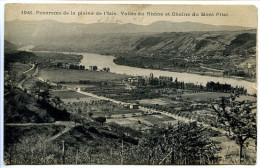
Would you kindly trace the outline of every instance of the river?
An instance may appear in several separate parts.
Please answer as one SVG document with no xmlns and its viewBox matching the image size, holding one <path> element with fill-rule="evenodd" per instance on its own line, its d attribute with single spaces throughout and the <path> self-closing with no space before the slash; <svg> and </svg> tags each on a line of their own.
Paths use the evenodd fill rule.
<svg viewBox="0 0 260 168">
<path fill-rule="evenodd" d="M 111 72 L 119 74 L 123 74 L 137 76 L 149 76 L 151 72 L 152 74 L 153 72 L 154 77 L 165 76 L 172 77 L 173 79 L 178 78 L 178 81 L 183 81 L 189 83 L 201 84 L 205 86 L 207 82 L 211 81 L 230 84 L 234 87 L 237 86 L 242 86 L 247 89 L 248 93 L 252 94 L 256 93 L 256 83 L 246 81 L 232 78 L 220 77 L 207 76 L 195 74 L 185 73 L 174 72 L 159 70 L 148 69 L 119 65 L 116 64 L 112 61 L 116 58 L 114 56 L 110 56 L 97 54 L 89 53 L 76 53 L 83 55 L 83 59 L 81 60 L 80 64 L 85 66 L 87 68 L 90 66 L 96 66 L 100 69 L 105 67 L 109 67 Z"/>
<path fill-rule="evenodd" d="M 84 65 L 87 69 L 90 66 L 96 66 L 100 69 L 101 69 L 105 67 L 109 67 L 111 72 L 119 74 L 123 74 L 135 76 L 149 76 L 151 72 L 152 74 L 153 72 L 154 77 L 165 76 L 172 77 L 173 79 L 178 78 L 178 81 L 183 81 L 187 83 L 190 83 L 201 84 L 205 86 L 207 82 L 211 81 L 218 82 L 223 84 L 225 83 L 229 84 L 234 87 L 238 86 L 246 88 L 249 94 L 253 94 L 256 93 L 257 84 L 255 83 L 233 78 L 208 76 L 195 74 L 185 73 L 174 72 L 159 70 L 147 69 L 127 66 L 121 65 L 117 65 L 112 61 L 116 58 L 113 56 L 104 55 L 89 53 L 74 53 L 76 54 L 83 55 L 83 59 L 81 60 L 80 65 Z M 34 47 L 32 45 L 21 48 L 20 50 L 24 50 L 31 51 L 29 50 Z M 70 53 L 68 52 L 62 52 L 65 53 Z"/>
</svg>

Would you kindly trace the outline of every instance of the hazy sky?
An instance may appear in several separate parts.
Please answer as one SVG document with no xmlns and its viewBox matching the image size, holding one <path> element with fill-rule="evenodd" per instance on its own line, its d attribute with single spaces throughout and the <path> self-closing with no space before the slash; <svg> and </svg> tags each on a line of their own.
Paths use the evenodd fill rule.
<svg viewBox="0 0 260 168">
<path fill-rule="evenodd" d="M 220 25 L 245 26 L 246 27 L 257 27 L 257 9 L 255 6 L 243 5 L 92 5 L 84 4 L 82 5 L 78 4 L 72 5 L 74 4 L 7 4 L 6 6 L 5 17 L 6 21 L 17 20 L 42 20 L 49 19 L 61 22 L 95 23 L 100 22 L 107 22 L 128 23 L 141 24 L 145 25 L 157 21 L 162 21 L 183 22 L 187 21 L 198 22 L 207 24 Z M 137 14 L 140 12 L 145 14 L 144 16 L 136 15 L 137 16 L 122 15 L 122 13 L 133 12 Z M 62 15 L 44 15 L 43 12 L 61 12 Z M 81 12 L 93 12 L 92 15 L 79 15 Z M 22 14 L 22 11 L 32 11 L 33 14 Z M 117 15 L 105 15 L 104 12 L 112 12 Z M 158 16 L 148 16 L 148 11 L 151 14 L 156 12 Z M 212 16 L 201 16 L 203 12 Z M 68 11 L 69 15 L 63 15 L 64 11 Z M 191 16 L 195 12 L 199 16 Z M 71 15 L 71 12 L 75 12 L 75 15 Z M 168 12 L 170 16 L 165 16 Z M 103 15 L 97 15 L 98 12 Z M 182 15 L 191 15 L 189 16 L 180 16 Z M 163 17 L 158 15 L 163 14 Z M 176 16 L 177 12 L 179 16 Z M 175 16 L 173 16 L 174 12 Z"/>
</svg>

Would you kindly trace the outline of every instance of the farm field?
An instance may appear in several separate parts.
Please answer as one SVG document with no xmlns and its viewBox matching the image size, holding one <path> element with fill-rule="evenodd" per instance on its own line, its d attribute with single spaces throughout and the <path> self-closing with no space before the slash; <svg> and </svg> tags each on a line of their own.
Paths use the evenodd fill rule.
<svg viewBox="0 0 260 168">
<path fill-rule="evenodd" d="M 181 95 L 182 99 L 186 101 L 186 100 L 195 101 L 203 101 L 212 100 L 210 101 L 218 99 L 221 97 L 229 97 L 230 95 L 230 93 L 213 92 L 202 92 L 198 93 L 191 93 L 183 94 Z M 238 101 L 248 100 L 252 101 L 256 101 L 256 98 L 252 96 L 248 96 L 240 95 L 241 96 L 236 99 Z"/>
<path fill-rule="evenodd" d="M 74 103 L 83 102 L 89 102 L 93 101 L 98 100 L 98 99 L 91 97 L 84 97 L 80 98 L 71 98 L 61 99 L 63 102 L 68 103 L 73 103 L 76 102 Z"/>
<path fill-rule="evenodd" d="M 59 91 L 53 91 L 49 92 L 54 96 L 57 96 L 61 98 L 59 99 L 76 99 L 85 98 L 89 97 L 89 96 L 75 92 L 76 91 L 66 90 L 59 90 L 61 91 L 57 90 Z"/>
<path fill-rule="evenodd" d="M 167 116 L 162 114 L 158 114 L 154 115 L 148 115 L 140 116 L 140 119 L 143 120 L 148 121 L 153 124 L 156 125 L 160 126 L 161 128 L 161 126 L 170 124 L 174 125 L 178 123 L 178 121 L 172 117 Z"/>
<path fill-rule="evenodd" d="M 133 117 L 126 114 L 124 115 L 127 117 L 123 118 L 122 117 L 118 118 L 113 118 L 113 115 L 112 118 L 107 120 L 108 123 L 114 122 L 115 123 L 120 124 L 118 125 L 128 126 L 134 129 L 141 129 L 138 127 L 142 126 L 143 127 L 142 130 L 144 130 L 156 125 L 160 127 L 166 125 L 170 124 L 174 125 L 178 123 L 178 120 L 176 120 L 173 118 L 162 114 L 146 115 L 137 115 Z"/>
<path fill-rule="evenodd" d="M 114 116 L 116 115 L 118 117 L 122 117 L 123 113 L 125 115 L 130 115 L 132 116 L 134 114 L 141 113 L 141 111 L 137 109 L 130 109 L 119 107 L 118 106 L 115 110 L 111 111 L 98 111 L 94 112 L 94 116 L 106 116 L 110 114 L 110 115 Z"/>
<path fill-rule="evenodd" d="M 156 98 L 152 99 L 146 99 L 136 100 L 141 104 L 151 104 L 166 105 L 172 103 L 173 103 L 173 101 L 165 98 Z"/>
<path fill-rule="evenodd" d="M 117 80 L 121 80 L 128 77 L 127 75 L 116 74 L 112 73 L 104 72 L 98 72 L 94 71 L 80 70 L 62 69 L 52 70 L 54 69 L 41 69 L 39 73 L 39 77 L 43 79 L 49 80 L 53 82 L 62 82 L 60 81 L 69 82 L 77 82 L 81 80 L 94 81 L 106 81 Z"/>
</svg>

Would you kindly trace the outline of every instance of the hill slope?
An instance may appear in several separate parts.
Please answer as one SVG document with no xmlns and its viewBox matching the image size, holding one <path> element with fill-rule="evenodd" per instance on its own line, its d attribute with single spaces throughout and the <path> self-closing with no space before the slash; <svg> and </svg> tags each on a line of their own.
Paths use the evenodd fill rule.
<svg viewBox="0 0 260 168">
<path fill-rule="evenodd" d="M 61 37 L 59 36 L 67 37 L 71 37 L 71 38 L 89 34 L 96 35 L 110 34 L 117 33 L 115 34 L 121 33 L 125 34 L 134 33 L 151 33 L 174 32 L 180 32 L 203 31 L 231 31 L 248 30 L 253 28 L 234 26 L 218 26 L 199 23 L 193 22 L 171 22 L 165 21 L 155 22 L 149 25 L 124 24 L 112 23 L 96 23 L 92 24 L 72 23 L 65 23 L 57 22 L 52 20 L 34 21 L 24 21 L 17 20 L 15 21 L 5 22 L 5 38 L 10 41 L 16 44 L 26 44 L 30 42 L 32 44 L 37 43 L 37 40 L 47 40 L 52 37 Z"/>
</svg>

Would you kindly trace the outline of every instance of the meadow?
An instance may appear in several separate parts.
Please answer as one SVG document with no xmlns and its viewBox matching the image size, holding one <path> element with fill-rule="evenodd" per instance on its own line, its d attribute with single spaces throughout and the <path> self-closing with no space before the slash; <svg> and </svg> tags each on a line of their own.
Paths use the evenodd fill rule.
<svg viewBox="0 0 260 168">
<path fill-rule="evenodd" d="M 39 76 L 40 78 L 49 80 L 53 82 L 70 82 L 89 81 L 105 81 L 118 80 L 122 80 L 128 77 L 127 75 L 116 74 L 107 72 L 102 72 L 92 71 L 82 70 L 62 69 L 41 69 L 39 73 Z"/>
</svg>

